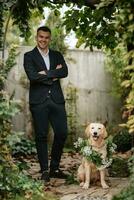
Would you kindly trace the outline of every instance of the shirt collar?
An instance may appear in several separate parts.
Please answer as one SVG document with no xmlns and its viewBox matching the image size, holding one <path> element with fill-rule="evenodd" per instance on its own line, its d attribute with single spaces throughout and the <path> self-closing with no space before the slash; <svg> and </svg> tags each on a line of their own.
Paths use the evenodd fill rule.
<svg viewBox="0 0 134 200">
<path fill-rule="evenodd" d="M 49 48 L 46 54 L 42 51 L 41 50 L 38 46 L 37 48 L 42 56 L 48 56 L 49 52 Z"/>
</svg>

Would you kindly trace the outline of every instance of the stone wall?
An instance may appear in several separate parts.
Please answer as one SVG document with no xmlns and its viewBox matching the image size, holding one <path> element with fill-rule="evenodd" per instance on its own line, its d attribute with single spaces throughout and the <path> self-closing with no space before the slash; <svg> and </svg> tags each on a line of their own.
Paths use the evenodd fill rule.
<svg viewBox="0 0 134 200">
<path fill-rule="evenodd" d="M 109 125 L 117 124 L 120 120 L 120 101 L 115 98 L 111 95 L 111 77 L 106 71 L 104 67 L 104 56 L 101 51 L 97 51 L 91 52 L 87 50 L 71 49 L 73 50 L 68 50 L 66 61 L 68 65 L 69 73 L 68 77 L 61 80 L 64 93 L 66 100 L 66 106 L 68 117 L 68 121 L 70 129 L 71 134 L 77 135 L 78 134 L 82 134 L 88 122 L 100 121 L 103 122 L 106 120 L 108 121 Z M 33 47 L 22 47 L 18 49 L 20 53 L 16 60 L 17 64 L 11 71 L 8 77 L 7 88 L 11 94 L 15 89 L 15 98 L 23 100 L 23 111 L 13 119 L 14 130 L 24 131 L 27 129 L 28 123 L 30 119 L 30 115 L 28 110 L 28 84 L 25 75 L 23 67 L 23 58 L 24 52 L 28 51 Z"/>
</svg>

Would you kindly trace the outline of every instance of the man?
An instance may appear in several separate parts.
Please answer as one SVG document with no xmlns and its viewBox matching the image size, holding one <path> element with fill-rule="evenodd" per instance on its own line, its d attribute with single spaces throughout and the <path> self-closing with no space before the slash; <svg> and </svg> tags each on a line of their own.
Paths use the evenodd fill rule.
<svg viewBox="0 0 134 200">
<path fill-rule="evenodd" d="M 30 106 L 30 110 L 32 114 L 34 127 L 35 131 L 35 138 L 38 157 L 42 174 L 41 178 L 46 182 L 50 181 L 50 177 L 59 178 L 66 178 L 66 174 L 65 174 L 59 169 L 59 165 L 64 145 L 67 135 L 67 120 L 65 108 L 65 102 L 60 83 L 60 78 L 64 78 L 68 75 L 68 71 L 67 66 L 63 57 L 60 52 L 49 49 L 49 44 L 51 40 L 51 31 L 47 26 L 42 26 L 37 29 L 37 33 L 36 37 L 37 45 L 33 50 L 25 53 L 24 56 L 24 68 L 30 82 L 29 100 Z M 50 122 L 54 132 L 54 139 L 51 152 L 50 171 L 48 165 L 48 152 L 47 141 L 49 122 Z"/>
</svg>

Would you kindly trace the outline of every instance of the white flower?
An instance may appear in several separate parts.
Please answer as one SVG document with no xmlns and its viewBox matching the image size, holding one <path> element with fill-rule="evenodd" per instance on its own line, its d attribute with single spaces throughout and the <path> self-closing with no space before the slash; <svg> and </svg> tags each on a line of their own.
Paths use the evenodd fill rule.
<svg viewBox="0 0 134 200">
<path fill-rule="evenodd" d="M 79 137 L 78 139 L 78 143 L 81 144 L 83 143 L 83 139 Z"/>
<path fill-rule="evenodd" d="M 110 160 L 106 159 L 102 159 L 102 164 L 99 168 L 98 166 L 98 170 L 100 170 L 104 169 L 108 167 L 112 164 L 112 158 L 108 159 Z"/>
<path fill-rule="evenodd" d="M 117 148 L 117 145 L 113 143 L 112 142 L 112 146 L 110 146 L 110 149 L 109 149 L 111 153 L 114 153 L 116 148 Z"/>
<path fill-rule="evenodd" d="M 79 137 L 77 142 L 74 143 L 75 148 L 81 147 L 82 143 L 83 143 L 83 139 Z"/>
<path fill-rule="evenodd" d="M 106 159 L 102 159 L 102 165 L 106 165 L 107 164 L 107 160 Z"/>
<path fill-rule="evenodd" d="M 77 148 L 78 148 L 78 142 L 74 142 L 74 147 Z"/>
<path fill-rule="evenodd" d="M 79 137 L 77 141 L 74 144 L 75 148 L 78 148 L 81 154 L 89 160 L 91 160 L 100 167 L 96 167 L 100 170 L 104 169 L 110 166 L 112 162 L 112 154 L 115 150 L 116 149 L 116 145 L 115 144 L 110 142 L 110 140 L 107 144 L 108 146 L 108 150 L 109 156 L 106 158 L 104 158 L 95 151 L 95 153 L 92 149 L 91 146 L 88 146 L 88 141 L 83 139 Z"/>
<path fill-rule="evenodd" d="M 82 152 L 84 156 L 90 156 L 92 154 L 92 150 L 91 147 L 87 146 L 84 147 Z"/>
<path fill-rule="evenodd" d="M 114 153 L 115 152 L 115 148 L 113 147 L 114 146 L 110 147 L 110 152 Z"/>
</svg>

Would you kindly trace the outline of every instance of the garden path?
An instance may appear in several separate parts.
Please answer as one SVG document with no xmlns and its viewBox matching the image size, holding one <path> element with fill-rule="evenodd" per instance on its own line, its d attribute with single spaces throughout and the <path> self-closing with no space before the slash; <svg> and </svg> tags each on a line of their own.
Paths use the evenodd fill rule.
<svg viewBox="0 0 134 200">
<path fill-rule="evenodd" d="M 63 170 L 70 175 L 70 177 L 67 181 L 59 179 L 51 179 L 50 183 L 44 187 L 45 192 L 47 192 L 56 195 L 57 198 L 61 200 L 111 200 L 114 195 L 118 193 L 124 188 L 126 188 L 129 183 L 129 178 L 112 177 L 108 177 L 108 182 L 110 186 L 108 189 L 102 189 L 100 185 L 91 185 L 91 187 L 90 188 L 86 190 L 81 188 L 76 181 L 76 172 L 81 160 L 81 158 L 78 154 L 70 153 L 64 153 L 61 160 L 61 166 L 62 170 Z M 27 172 L 35 179 L 39 179 L 40 177 L 39 170 L 39 166 L 38 162 L 34 159 L 33 160 L 29 159 L 30 170 Z"/>
</svg>

